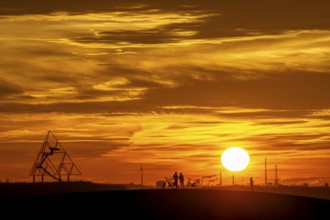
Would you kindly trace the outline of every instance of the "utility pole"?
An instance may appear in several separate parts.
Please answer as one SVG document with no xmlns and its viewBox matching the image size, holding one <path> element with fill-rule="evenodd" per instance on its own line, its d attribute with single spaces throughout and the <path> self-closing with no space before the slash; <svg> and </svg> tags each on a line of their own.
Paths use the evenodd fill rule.
<svg viewBox="0 0 330 220">
<path fill-rule="evenodd" d="M 220 169 L 219 182 L 219 186 L 222 186 L 222 176 L 221 169 Z"/>
<path fill-rule="evenodd" d="M 265 186 L 267 186 L 267 159 L 265 156 Z"/>
<path fill-rule="evenodd" d="M 235 184 L 234 173 L 232 176 L 232 184 L 234 187 Z"/>
<path fill-rule="evenodd" d="M 143 171 L 144 171 L 141 163 L 140 167 L 141 177 L 141 186 L 143 186 Z"/>
<path fill-rule="evenodd" d="M 277 187 L 278 183 L 278 175 L 277 171 L 278 173 L 277 168 L 277 163 L 275 166 L 275 183 L 274 183 Z"/>
</svg>

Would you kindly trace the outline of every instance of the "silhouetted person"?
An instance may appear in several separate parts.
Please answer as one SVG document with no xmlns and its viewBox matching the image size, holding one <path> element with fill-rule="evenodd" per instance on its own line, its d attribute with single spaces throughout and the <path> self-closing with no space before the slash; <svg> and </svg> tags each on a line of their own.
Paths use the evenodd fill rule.
<svg viewBox="0 0 330 220">
<path fill-rule="evenodd" d="M 250 177 L 250 187 L 251 191 L 254 191 L 253 185 L 254 183 L 253 177 Z"/>
<path fill-rule="evenodd" d="M 176 171 L 173 176 L 173 182 L 174 180 L 173 186 L 175 186 L 175 188 L 178 188 L 178 175 Z"/>
<path fill-rule="evenodd" d="M 183 189 L 184 187 L 184 177 L 182 173 L 181 172 L 179 176 L 180 184 L 180 188 Z"/>
</svg>

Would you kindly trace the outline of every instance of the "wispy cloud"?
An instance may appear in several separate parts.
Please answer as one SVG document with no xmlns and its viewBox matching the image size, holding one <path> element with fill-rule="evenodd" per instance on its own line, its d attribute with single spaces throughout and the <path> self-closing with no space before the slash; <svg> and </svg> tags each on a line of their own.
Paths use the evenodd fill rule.
<svg viewBox="0 0 330 220">
<path fill-rule="evenodd" d="M 3 163 L 21 164 L 0 172 L 10 176 L 10 170 L 19 178 L 25 175 L 21 170 L 33 161 L 34 155 L 43 139 L 43 132 L 52 129 L 77 159 L 85 171 L 87 178 L 102 181 L 134 181 L 129 176 L 138 175 L 138 164 L 144 163 L 149 173 L 151 182 L 176 170 L 181 170 L 192 176 L 210 172 L 218 172 L 220 167 L 219 158 L 224 149 L 231 146 L 243 146 L 251 153 L 251 165 L 242 175 L 259 174 L 263 156 L 272 155 L 273 163 L 280 163 L 283 168 L 282 176 L 303 175 L 324 175 L 329 164 L 329 94 L 330 77 L 329 70 L 330 30 L 328 14 L 329 2 L 318 0 L 310 4 L 296 0 L 275 2 L 254 0 L 248 4 L 244 1 L 238 0 L 227 2 L 193 0 L 185 4 L 174 1 L 140 1 L 136 4 L 129 1 L 59 1 L 42 4 L 36 1 L 11 0 L 0 2 L 1 43 L 0 66 L 0 140 Z M 16 157 L 14 151 L 26 156 Z"/>
</svg>

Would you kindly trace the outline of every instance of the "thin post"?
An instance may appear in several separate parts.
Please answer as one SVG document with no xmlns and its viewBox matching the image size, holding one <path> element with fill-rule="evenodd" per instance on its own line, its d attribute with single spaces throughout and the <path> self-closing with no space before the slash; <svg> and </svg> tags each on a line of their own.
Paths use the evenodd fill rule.
<svg viewBox="0 0 330 220">
<path fill-rule="evenodd" d="M 220 170 L 219 183 L 220 186 L 222 186 L 222 177 L 221 168 Z"/>
<path fill-rule="evenodd" d="M 277 167 L 277 163 L 275 166 L 275 185 L 278 185 L 278 178 Z"/>
<path fill-rule="evenodd" d="M 265 156 L 265 186 L 267 186 L 267 159 Z"/>
<path fill-rule="evenodd" d="M 140 167 L 141 175 L 141 186 L 143 186 L 143 170 L 142 163 Z"/>
</svg>

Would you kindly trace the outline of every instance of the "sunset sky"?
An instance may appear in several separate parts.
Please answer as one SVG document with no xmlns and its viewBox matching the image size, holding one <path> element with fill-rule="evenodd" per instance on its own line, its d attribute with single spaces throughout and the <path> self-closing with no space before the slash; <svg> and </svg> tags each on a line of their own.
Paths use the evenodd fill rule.
<svg viewBox="0 0 330 220">
<path fill-rule="evenodd" d="M 221 152 L 230 147 L 239 146 L 249 151 L 251 161 L 247 169 L 234 175 L 247 181 L 252 175 L 258 184 L 264 184 L 263 161 L 266 156 L 269 162 L 269 178 L 271 182 L 274 177 L 274 165 L 279 164 L 279 179 L 321 177 L 330 177 L 330 2 L 326 0 L 279 0 L 275 1 L 255 0 L 202 0 L 177 1 L 171 0 L 143 1 L 73 0 L 41 1 L 37 0 L 0 0 L 0 180 L 30 181 L 29 172 L 48 130 L 52 130 L 80 169 L 83 175 L 79 179 L 101 182 L 122 183 L 140 183 L 139 169 L 142 162 L 145 172 L 145 183 L 151 184 L 170 176 L 176 171 L 192 178 L 219 173 Z M 222 168 L 224 184 L 230 184 L 232 173 Z"/>
</svg>

